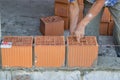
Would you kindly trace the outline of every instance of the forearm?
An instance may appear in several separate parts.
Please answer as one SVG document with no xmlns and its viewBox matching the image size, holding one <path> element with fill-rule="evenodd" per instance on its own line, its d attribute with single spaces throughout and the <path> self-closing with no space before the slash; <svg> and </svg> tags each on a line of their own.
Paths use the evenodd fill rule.
<svg viewBox="0 0 120 80">
<path fill-rule="evenodd" d="M 70 4 L 70 31 L 72 35 L 77 25 L 79 16 L 79 8 L 77 0 L 76 0 Z"/>
<path fill-rule="evenodd" d="M 79 21 L 78 27 L 79 29 L 79 25 L 82 25 L 80 24 L 84 25 L 84 27 L 96 16 L 97 16 L 99 12 L 100 12 L 104 5 L 105 1 L 106 0 L 96 0 L 96 1 L 91 8 L 88 13 L 83 19 L 80 23 Z"/>
</svg>

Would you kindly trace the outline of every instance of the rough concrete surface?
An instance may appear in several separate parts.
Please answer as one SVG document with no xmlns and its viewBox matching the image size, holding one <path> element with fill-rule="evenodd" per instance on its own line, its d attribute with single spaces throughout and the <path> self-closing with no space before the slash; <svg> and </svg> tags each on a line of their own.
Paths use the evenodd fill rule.
<svg viewBox="0 0 120 80">
<path fill-rule="evenodd" d="M 73 72 L 69 71 L 56 71 L 58 72 L 54 71 L 50 71 L 38 72 L 32 72 L 18 71 L 11 71 L 13 72 L 6 71 L 2 72 L 1 70 L 0 75 L 0 80 L 81 80 L 80 71 L 71 71 Z"/>
<path fill-rule="evenodd" d="M 119 69 L 118 68 L 120 69 L 120 58 L 116 57 L 111 57 L 105 56 L 107 57 L 99 56 L 98 59 L 98 65 L 96 65 L 104 69 L 104 68 L 108 68 L 117 69 L 115 68 Z"/>
<path fill-rule="evenodd" d="M 113 57 L 117 57 L 116 51 L 115 50 L 115 46 L 113 42 L 113 37 L 111 36 L 100 36 L 99 39 L 99 56 L 106 56 Z"/>
<path fill-rule="evenodd" d="M 11 78 L 11 72 L 9 71 L 0 71 L 0 80 L 11 80 L 12 76 Z"/>
<path fill-rule="evenodd" d="M 120 78 L 120 72 L 116 72 L 106 71 L 92 71 L 94 72 L 87 73 L 84 75 L 83 80 L 119 80 Z"/>
<path fill-rule="evenodd" d="M 73 72 L 69 71 L 49 71 L 39 72 L 41 71 L 37 72 L 33 72 L 17 71 L 12 71 L 14 72 L 6 71 L 1 71 L 0 74 L 0 80 L 119 80 L 120 78 L 120 72 L 118 71 L 71 71 Z"/>
</svg>

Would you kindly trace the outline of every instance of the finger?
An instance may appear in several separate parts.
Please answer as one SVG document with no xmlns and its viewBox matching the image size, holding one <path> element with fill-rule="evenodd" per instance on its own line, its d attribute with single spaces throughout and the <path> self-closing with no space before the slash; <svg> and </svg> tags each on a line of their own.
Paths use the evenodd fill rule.
<svg viewBox="0 0 120 80">
<path fill-rule="evenodd" d="M 79 33 L 77 32 L 75 32 L 75 36 L 77 41 L 79 42 Z"/>
<path fill-rule="evenodd" d="M 80 42 L 80 33 L 78 33 L 77 36 L 77 41 Z"/>
</svg>

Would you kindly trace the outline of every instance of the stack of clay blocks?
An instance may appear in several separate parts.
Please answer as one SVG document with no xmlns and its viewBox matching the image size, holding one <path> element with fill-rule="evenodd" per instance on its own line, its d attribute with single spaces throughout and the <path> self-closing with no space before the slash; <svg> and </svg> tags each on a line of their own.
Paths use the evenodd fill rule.
<svg viewBox="0 0 120 80">
<path fill-rule="evenodd" d="M 55 0 L 55 15 L 59 16 L 63 18 L 65 23 L 64 26 L 65 24 L 64 28 L 65 30 L 70 28 L 69 27 L 70 22 L 69 24 L 70 20 L 70 11 L 69 13 L 70 4 L 69 0 Z M 78 0 L 79 5 L 80 9 L 80 12 L 79 17 L 80 17 L 79 19 L 80 21 L 83 17 L 83 11 L 84 7 L 83 0 Z"/>
<path fill-rule="evenodd" d="M 108 9 L 109 8 L 105 8 L 103 13 L 101 22 L 100 27 L 100 34 L 102 35 L 111 36 L 113 34 L 114 22 L 112 17 Z"/>
<path fill-rule="evenodd" d="M 64 34 L 64 21 L 61 17 L 57 16 L 51 16 L 49 17 L 45 17 L 40 19 L 40 23 L 41 21 L 40 26 L 40 31 L 43 35 L 48 36 L 63 36 Z"/>
</svg>

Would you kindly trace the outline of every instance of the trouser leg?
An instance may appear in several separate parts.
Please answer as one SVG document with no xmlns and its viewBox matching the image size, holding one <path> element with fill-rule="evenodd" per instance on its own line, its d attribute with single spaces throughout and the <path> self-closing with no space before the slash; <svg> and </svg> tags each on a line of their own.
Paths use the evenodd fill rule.
<svg viewBox="0 0 120 80">
<path fill-rule="evenodd" d="M 113 32 L 113 36 L 114 42 L 116 46 L 115 46 L 117 54 L 118 54 L 119 57 L 120 55 L 120 0 L 119 1 L 116 5 L 112 6 L 114 7 L 109 7 L 109 9 L 112 15 L 115 22 L 115 26 Z"/>
</svg>

